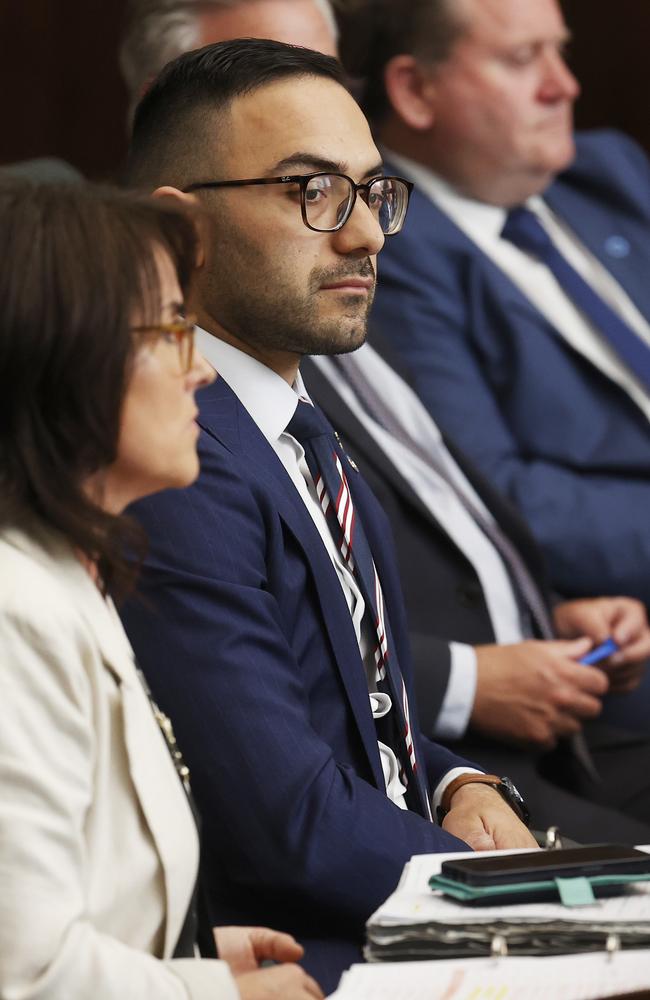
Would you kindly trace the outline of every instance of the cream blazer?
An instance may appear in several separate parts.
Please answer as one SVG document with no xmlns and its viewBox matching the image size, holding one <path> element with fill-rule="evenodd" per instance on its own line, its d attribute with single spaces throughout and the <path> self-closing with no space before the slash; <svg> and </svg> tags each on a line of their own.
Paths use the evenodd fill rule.
<svg viewBox="0 0 650 1000">
<path fill-rule="evenodd" d="M 189 805 L 136 672 L 132 651 L 112 604 L 104 599 L 66 543 L 50 534 L 29 537 L 16 530 L 0 531 L 0 1000 L 235 1000 L 240 996 L 225 962 L 171 959 L 193 889 L 198 861 L 197 835 Z"/>
</svg>

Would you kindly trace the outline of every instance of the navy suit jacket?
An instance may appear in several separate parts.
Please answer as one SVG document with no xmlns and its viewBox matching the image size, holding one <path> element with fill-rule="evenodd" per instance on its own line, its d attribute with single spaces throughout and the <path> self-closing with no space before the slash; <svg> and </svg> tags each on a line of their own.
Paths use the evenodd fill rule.
<svg viewBox="0 0 650 1000">
<path fill-rule="evenodd" d="M 157 700 L 170 715 L 191 770 L 193 787 L 202 815 L 207 877 L 215 923 L 266 924 L 291 931 L 306 945 L 306 965 L 328 990 L 334 987 L 343 968 L 357 957 L 365 919 L 396 885 L 405 861 L 414 853 L 466 849 L 466 845 L 416 813 L 400 810 L 386 797 L 364 670 L 344 594 L 318 531 L 279 459 L 223 378 L 199 394 L 201 477 L 186 491 L 166 491 L 131 508 L 150 536 L 150 551 L 141 578 L 140 595 L 123 609 L 124 624 Z M 413 729 L 417 728 L 405 618 L 388 523 L 368 487 L 343 457 L 356 509 L 363 522 L 383 586 L 393 641 L 410 695 Z M 467 763 L 424 737 L 415 740 L 424 780 L 433 788 L 448 769 Z"/>
<path fill-rule="evenodd" d="M 416 190 L 404 231 L 388 243 L 380 258 L 380 278 L 373 319 L 412 373 L 415 388 L 441 428 L 473 459 L 486 476 L 520 508 L 546 554 L 553 585 L 567 596 L 622 593 L 637 596 L 650 605 L 650 424 L 626 393 L 571 347 L 508 277 L 437 207 Z M 650 169 L 645 155 L 629 140 L 612 132 L 580 135 L 576 163 L 545 192 L 545 200 L 615 277 L 644 315 L 650 320 Z"/>
<path fill-rule="evenodd" d="M 451 670 L 450 641 L 474 645 L 496 642 L 485 594 L 475 568 L 422 500 L 413 485 L 387 457 L 373 438 L 349 408 L 335 386 L 323 374 L 311 358 L 304 358 L 301 369 L 308 392 L 336 429 L 388 517 L 395 542 L 408 620 L 417 700 L 421 726 L 426 733 L 432 733 L 446 693 Z M 545 570 L 540 551 L 517 512 L 484 478 L 447 439 L 445 445 L 504 533 L 517 550 L 550 607 Z M 398 398 L 391 401 L 394 407 L 401 405 Z"/>
</svg>

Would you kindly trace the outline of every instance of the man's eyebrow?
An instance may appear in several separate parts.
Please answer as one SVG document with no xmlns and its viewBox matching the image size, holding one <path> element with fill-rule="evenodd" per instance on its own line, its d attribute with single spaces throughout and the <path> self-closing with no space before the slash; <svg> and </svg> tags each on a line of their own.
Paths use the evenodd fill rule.
<svg viewBox="0 0 650 1000">
<path fill-rule="evenodd" d="M 306 167 L 311 170 L 348 174 L 350 169 L 346 162 L 332 160 L 307 152 L 296 152 L 278 162 L 266 172 L 268 176 L 272 176 L 302 167 Z M 364 177 L 373 177 L 383 174 L 383 164 L 380 162 L 364 173 Z"/>
</svg>

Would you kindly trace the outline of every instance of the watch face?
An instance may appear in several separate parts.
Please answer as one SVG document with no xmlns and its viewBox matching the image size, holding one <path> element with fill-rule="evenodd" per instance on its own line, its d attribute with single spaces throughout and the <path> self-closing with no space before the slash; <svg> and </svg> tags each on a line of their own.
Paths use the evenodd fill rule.
<svg viewBox="0 0 650 1000">
<path fill-rule="evenodd" d="M 530 816 L 529 811 L 523 798 L 514 784 L 506 775 L 501 778 L 501 788 L 503 796 L 518 814 L 525 825 L 529 826 Z"/>
</svg>

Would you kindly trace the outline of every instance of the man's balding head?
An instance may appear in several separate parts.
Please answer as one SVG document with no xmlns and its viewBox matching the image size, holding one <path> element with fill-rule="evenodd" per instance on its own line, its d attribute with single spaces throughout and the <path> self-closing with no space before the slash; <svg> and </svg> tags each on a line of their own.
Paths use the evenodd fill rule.
<svg viewBox="0 0 650 1000">
<path fill-rule="evenodd" d="M 314 49 L 329 55 L 337 54 L 337 26 L 330 0 L 133 0 L 131 17 L 120 51 L 121 68 L 130 94 L 131 114 L 148 85 L 160 72 L 166 64 L 185 52 L 204 47 L 209 44 L 241 37 L 269 38 Z"/>
<path fill-rule="evenodd" d="M 385 68 L 395 56 L 407 53 L 431 65 L 442 63 L 449 57 L 453 45 L 466 27 L 462 9 L 456 0 L 349 0 L 346 10 L 346 30 L 341 41 L 343 61 L 352 76 L 364 79 L 363 108 L 370 120 L 378 124 L 390 110 L 390 101 L 385 89 Z"/>
<path fill-rule="evenodd" d="M 373 15 L 374 40 L 369 43 L 367 59 L 349 67 L 367 70 L 369 112 L 384 143 L 390 148 L 426 166 L 469 197 L 507 207 L 545 189 L 557 173 L 568 166 L 574 155 L 572 108 L 579 89 L 564 60 L 564 49 L 569 37 L 557 0 L 377 0 L 359 0 L 358 14 Z M 347 54 L 348 44 L 344 39 L 343 51 Z"/>
</svg>

